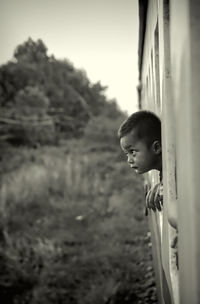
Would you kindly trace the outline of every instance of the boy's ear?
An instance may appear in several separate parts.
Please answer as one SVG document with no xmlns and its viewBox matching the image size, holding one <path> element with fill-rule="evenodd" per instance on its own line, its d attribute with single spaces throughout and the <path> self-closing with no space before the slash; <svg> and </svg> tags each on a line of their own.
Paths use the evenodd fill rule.
<svg viewBox="0 0 200 304">
<path fill-rule="evenodd" d="M 162 150 L 162 149 L 160 141 L 154 141 L 152 145 L 152 148 L 155 154 L 161 154 Z"/>
</svg>

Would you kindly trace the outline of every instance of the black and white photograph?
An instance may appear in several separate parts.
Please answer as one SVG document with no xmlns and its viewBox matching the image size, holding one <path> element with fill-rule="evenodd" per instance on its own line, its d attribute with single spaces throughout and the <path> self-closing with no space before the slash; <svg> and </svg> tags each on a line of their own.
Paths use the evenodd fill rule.
<svg viewBox="0 0 200 304">
<path fill-rule="evenodd" d="M 200 304 L 200 249 L 199 234 L 200 212 L 200 100 L 200 2 L 195 0 L 0 0 L 0 229 L 0 303 L 5 304 Z"/>
</svg>

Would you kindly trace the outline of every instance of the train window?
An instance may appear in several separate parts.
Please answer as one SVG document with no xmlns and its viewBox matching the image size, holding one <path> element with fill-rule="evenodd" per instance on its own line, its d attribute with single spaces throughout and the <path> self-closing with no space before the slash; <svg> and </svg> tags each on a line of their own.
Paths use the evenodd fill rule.
<svg viewBox="0 0 200 304">
<path fill-rule="evenodd" d="M 151 50 L 151 64 L 152 80 L 153 80 L 152 83 L 152 102 L 153 100 L 152 104 L 153 103 L 152 105 L 155 111 L 156 107 L 156 101 L 155 94 L 156 96 L 155 91 L 156 91 L 155 82 L 155 72 L 154 63 L 153 56 L 154 58 L 153 51 L 153 47 Z"/>
<path fill-rule="evenodd" d="M 160 81 L 159 64 L 159 38 L 158 27 L 158 23 L 157 21 L 156 27 L 154 33 L 154 59 L 155 77 L 156 94 L 155 99 L 157 112 L 160 113 L 161 111 L 160 94 Z"/>
</svg>

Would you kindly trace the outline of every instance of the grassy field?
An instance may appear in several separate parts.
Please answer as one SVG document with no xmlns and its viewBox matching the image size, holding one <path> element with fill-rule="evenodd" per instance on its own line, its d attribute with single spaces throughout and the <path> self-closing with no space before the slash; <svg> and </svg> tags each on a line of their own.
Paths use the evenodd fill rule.
<svg viewBox="0 0 200 304">
<path fill-rule="evenodd" d="M 144 197 L 141 177 L 134 174 L 122 158 L 120 152 L 103 150 L 95 151 L 88 151 L 85 147 L 84 142 L 65 144 L 59 147 L 44 147 L 36 149 L 24 149 L 5 148 L 2 153 L 1 166 L 0 217 L 0 297 L 3 302 L 17 304 L 81 304 L 156 303 L 155 286 L 152 267 L 151 254 L 146 236 L 148 231 L 147 220 L 143 214 Z"/>
</svg>

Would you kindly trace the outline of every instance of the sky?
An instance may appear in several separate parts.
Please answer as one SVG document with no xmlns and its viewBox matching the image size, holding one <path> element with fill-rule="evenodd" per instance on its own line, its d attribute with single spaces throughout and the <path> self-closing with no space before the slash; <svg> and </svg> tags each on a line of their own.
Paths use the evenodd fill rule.
<svg viewBox="0 0 200 304">
<path fill-rule="evenodd" d="M 138 69 L 138 0 L 0 0 L 0 39 L 1 43 L 0 52 L 0 64 L 3 64 L 12 59 L 16 46 L 23 43 L 30 37 L 34 40 L 42 39 L 48 49 L 48 55 L 54 55 L 56 59 L 62 59 L 66 58 L 72 62 L 76 68 L 85 70 L 90 81 L 93 83 L 100 81 L 103 86 L 107 86 L 106 95 L 109 99 L 115 98 L 120 108 L 130 114 L 138 110 L 137 101 Z"/>
</svg>

